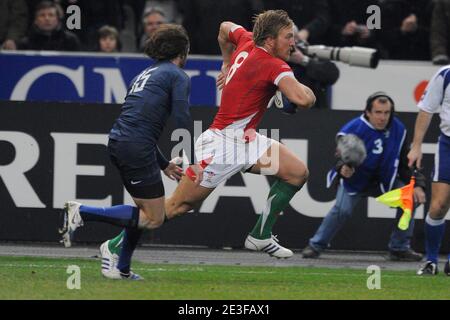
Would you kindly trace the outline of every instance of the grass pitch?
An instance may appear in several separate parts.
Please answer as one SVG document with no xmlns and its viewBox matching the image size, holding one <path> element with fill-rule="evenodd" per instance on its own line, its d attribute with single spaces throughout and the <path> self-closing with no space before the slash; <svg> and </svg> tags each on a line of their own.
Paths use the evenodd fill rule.
<svg viewBox="0 0 450 320">
<path fill-rule="evenodd" d="M 62 259 L 15 257 L 0 257 L 0 299 L 110 299 L 195 300 L 199 299 L 204 300 L 267 300 L 332 299 L 450 299 L 450 278 L 441 273 L 435 277 L 419 277 L 412 271 L 381 271 L 381 289 L 369 290 L 367 286 L 367 280 L 370 275 L 365 270 L 294 267 L 256 267 L 234 266 L 203 266 L 133 263 L 134 270 L 146 279 L 142 281 L 116 281 L 103 278 L 100 273 L 100 261 L 92 259 Z M 67 281 L 71 275 L 66 272 L 71 264 L 80 267 L 80 279 L 81 289 L 68 290 Z"/>
</svg>

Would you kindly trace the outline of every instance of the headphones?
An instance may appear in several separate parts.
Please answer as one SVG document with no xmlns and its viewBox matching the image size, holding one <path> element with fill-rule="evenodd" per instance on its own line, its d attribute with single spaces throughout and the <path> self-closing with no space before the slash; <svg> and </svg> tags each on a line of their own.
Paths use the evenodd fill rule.
<svg viewBox="0 0 450 320">
<path fill-rule="evenodd" d="M 392 110 L 390 118 L 386 127 L 386 129 L 389 128 L 393 120 L 394 115 L 395 111 L 395 104 L 392 98 L 384 92 L 382 91 L 377 91 L 371 95 L 367 98 L 365 111 L 369 111 L 374 100 L 378 98 L 383 97 L 389 100 L 392 106 L 391 110 Z M 366 112 L 364 112 L 364 117 L 367 121 L 368 119 Z"/>
<path fill-rule="evenodd" d="M 368 97 L 366 102 L 366 106 L 365 110 L 368 111 L 372 104 L 375 99 L 382 97 L 387 98 L 390 102 L 392 106 L 392 110 L 394 113 L 395 108 L 395 104 L 392 98 L 384 92 L 382 91 L 377 91 Z"/>
</svg>

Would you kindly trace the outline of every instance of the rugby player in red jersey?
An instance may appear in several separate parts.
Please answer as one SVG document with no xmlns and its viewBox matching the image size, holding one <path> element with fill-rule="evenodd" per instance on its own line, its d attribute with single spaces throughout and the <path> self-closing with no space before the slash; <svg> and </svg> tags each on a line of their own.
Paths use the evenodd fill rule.
<svg viewBox="0 0 450 320">
<path fill-rule="evenodd" d="M 284 10 L 269 10 L 256 16 L 253 32 L 249 32 L 242 27 L 231 22 L 221 23 L 218 39 L 223 59 L 222 72 L 218 79 L 218 86 L 223 89 L 220 107 L 211 126 L 196 140 L 195 151 L 197 161 L 203 166 L 203 177 L 199 185 L 194 183 L 193 178 L 198 170 L 194 167 L 188 168 L 173 195 L 165 201 L 167 220 L 187 212 L 200 203 L 221 183 L 239 171 L 276 176 L 277 180 L 271 187 L 265 208 L 245 242 L 245 247 L 250 250 L 263 251 L 277 258 L 289 258 L 294 253 L 290 250 L 281 246 L 271 232 L 278 215 L 307 181 L 309 173 L 306 164 L 285 146 L 255 131 L 271 100 L 278 89 L 292 103 L 301 108 L 310 108 L 315 102 L 315 96 L 311 90 L 296 80 L 290 66 L 286 63 L 294 49 L 294 24 Z"/>
</svg>

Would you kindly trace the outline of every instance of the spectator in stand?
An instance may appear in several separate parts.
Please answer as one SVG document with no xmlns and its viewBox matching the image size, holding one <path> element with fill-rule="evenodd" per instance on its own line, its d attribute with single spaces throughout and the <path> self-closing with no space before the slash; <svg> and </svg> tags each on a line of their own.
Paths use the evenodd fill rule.
<svg viewBox="0 0 450 320">
<path fill-rule="evenodd" d="M 61 3 L 64 12 L 66 12 L 67 7 L 71 5 L 76 5 L 80 7 L 81 15 L 81 29 L 77 30 L 72 30 L 80 39 L 84 50 L 95 50 L 97 44 L 96 42 L 98 29 L 105 25 L 111 26 L 115 28 L 120 32 L 123 30 L 124 24 L 123 0 L 57 0 L 57 1 Z"/>
<path fill-rule="evenodd" d="M 28 8 L 28 15 L 29 17 L 33 17 L 37 7 L 40 3 L 44 1 L 44 0 L 25 0 Z M 64 11 L 62 7 L 61 6 L 61 0 L 45 0 L 45 1 L 54 2 L 57 7 L 58 14 L 62 20 L 64 15 Z M 28 22 L 28 27 L 32 26 L 33 21 L 31 18 Z"/>
<path fill-rule="evenodd" d="M 56 4 L 50 1 L 43 1 L 36 6 L 36 10 L 34 16 L 34 21 L 26 37 L 21 40 L 18 45 L 18 49 L 39 50 L 75 51 L 80 50 L 80 43 L 76 35 L 69 31 L 63 29 Z"/>
<path fill-rule="evenodd" d="M 17 50 L 17 43 L 25 34 L 27 27 L 28 19 L 28 15 L 27 6 L 24 0 L 4 0 L 0 2 L 0 48 L 6 50 Z"/>
<path fill-rule="evenodd" d="M 169 23 L 182 24 L 182 17 L 179 11 L 178 4 L 179 0 L 124 0 L 126 4 L 130 6 L 134 12 L 134 20 L 136 21 L 135 28 L 136 46 L 138 51 L 143 52 L 143 44 L 147 38 L 145 30 L 145 21 L 141 23 L 145 18 L 148 13 L 154 9 L 163 12 L 163 17 L 164 23 Z"/>
<path fill-rule="evenodd" d="M 179 5 L 180 13 L 184 16 L 183 24 L 189 35 L 191 42 L 191 53 L 196 54 L 219 55 L 221 52 L 217 40 L 217 32 L 222 21 L 232 21 L 248 30 L 252 30 L 252 19 L 254 14 L 261 12 L 263 6 L 261 0 L 234 0 L 222 1 L 200 0 L 179 0 Z"/>
<path fill-rule="evenodd" d="M 330 9 L 327 0 L 300 0 L 296 1 L 274 0 L 264 0 L 264 10 L 275 9 L 281 9 L 287 11 L 289 15 L 293 20 L 299 30 L 296 35 L 298 39 L 314 44 L 321 44 L 330 24 L 331 20 Z"/>
<path fill-rule="evenodd" d="M 137 19 L 139 20 L 142 19 L 142 13 L 145 13 L 149 11 L 153 8 L 157 8 L 163 12 L 164 12 L 166 23 L 172 23 L 181 24 L 182 18 L 178 9 L 178 4 L 179 0 L 125 0 L 128 1 L 132 1 L 134 10 L 138 13 Z"/>
<path fill-rule="evenodd" d="M 429 32 L 432 7 L 432 2 L 429 0 L 381 0 L 380 3 L 382 18 L 381 28 L 378 32 L 382 58 L 388 59 L 411 60 L 430 60 Z"/>
<path fill-rule="evenodd" d="M 430 30 L 431 54 L 433 63 L 439 65 L 444 65 L 449 63 L 450 49 L 450 0 L 435 0 L 434 7 L 432 13 L 431 26 Z"/>
<path fill-rule="evenodd" d="M 369 16 L 366 12 L 368 7 L 371 5 L 376 5 L 379 1 L 369 0 L 348 0 L 344 1 L 340 0 L 328 0 L 331 12 L 333 13 L 330 28 L 327 34 L 326 42 L 325 44 L 333 46 L 357 46 L 374 47 L 376 46 L 375 37 L 375 33 L 367 28 L 366 23 Z"/>
<path fill-rule="evenodd" d="M 98 51 L 106 53 L 110 53 L 119 52 L 121 49 L 121 45 L 120 41 L 119 34 L 116 28 L 107 25 L 102 27 L 98 30 Z"/>
<path fill-rule="evenodd" d="M 144 33 L 140 39 L 139 47 L 141 52 L 144 52 L 145 43 L 149 38 L 162 24 L 167 22 L 164 11 L 159 8 L 151 8 L 144 14 L 143 21 L 143 27 Z"/>
</svg>

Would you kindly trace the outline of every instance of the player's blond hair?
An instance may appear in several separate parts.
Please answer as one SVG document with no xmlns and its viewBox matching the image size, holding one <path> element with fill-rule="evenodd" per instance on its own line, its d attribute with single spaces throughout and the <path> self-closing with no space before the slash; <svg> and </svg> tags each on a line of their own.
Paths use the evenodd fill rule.
<svg viewBox="0 0 450 320">
<path fill-rule="evenodd" d="M 253 20 L 254 21 L 253 34 L 253 40 L 257 46 L 263 46 L 265 40 L 269 37 L 276 38 L 280 30 L 287 27 L 292 27 L 294 24 L 292 20 L 289 17 L 286 11 L 282 10 L 269 10 L 255 16 Z"/>
</svg>

